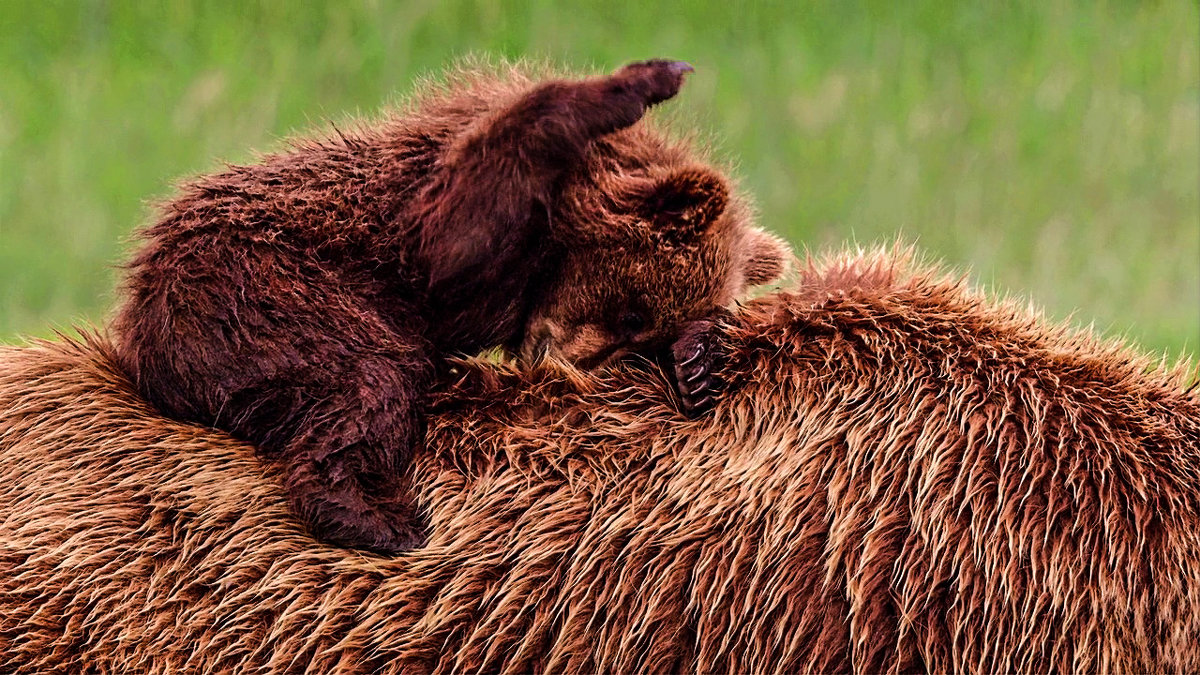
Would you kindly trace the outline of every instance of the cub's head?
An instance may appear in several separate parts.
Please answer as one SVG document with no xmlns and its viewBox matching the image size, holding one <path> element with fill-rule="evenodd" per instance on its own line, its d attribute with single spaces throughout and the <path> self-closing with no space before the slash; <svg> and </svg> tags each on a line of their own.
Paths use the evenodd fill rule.
<svg viewBox="0 0 1200 675">
<path fill-rule="evenodd" d="M 726 178 L 705 165 L 672 162 L 665 166 L 605 167 L 586 176 L 575 176 L 564 189 L 562 202 L 551 214 L 553 230 L 561 240 L 562 255 L 556 275 L 535 304 L 519 353 L 528 360 L 547 353 L 586 369 L 610 362 L 630 353 L 645 353 L 671 343 L 686 322 L 706 317 L 729 305 L 751 287 L 772 282 L 781 275 L 791 254 L 785 242 L 751 225 L 748 209 L 731 196 Z"/>
</svg>

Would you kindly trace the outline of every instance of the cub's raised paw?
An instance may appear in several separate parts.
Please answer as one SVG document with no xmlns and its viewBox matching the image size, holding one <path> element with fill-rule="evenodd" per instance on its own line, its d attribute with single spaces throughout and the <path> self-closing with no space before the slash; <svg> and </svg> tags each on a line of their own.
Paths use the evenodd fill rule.
<svg viewBox="0 0 1200 675">
<path fill-rule="evenodd" d="M 652 105 L 671 98 L 677 94 L 683 83 L 686 74 L 694 71 L 693 67 L 686 62 L 663 59 L 655 59 L 628 64 L 616 72 L 612 77 L 613 82 L 630 91 L 635 92 L 642 97 L 642 102 L 646 105 Z"/>
<path fill-rule="evenodd" d="M 721 388 L 721 383 L 715 372 L 719 366 L 720 354 L 717 339 L 715 321 L 701 319 L 686 326 L 670 349 L 674 368 L 676 389 L 680 397 L 681 411 L 688 417 L 693 419 L 701 415 L 712 407 Z"/>
</svg>

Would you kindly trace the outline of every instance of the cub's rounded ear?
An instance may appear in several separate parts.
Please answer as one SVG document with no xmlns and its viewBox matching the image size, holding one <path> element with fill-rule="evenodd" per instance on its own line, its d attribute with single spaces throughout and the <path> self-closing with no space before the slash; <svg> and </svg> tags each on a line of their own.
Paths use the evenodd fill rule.
<svg viewBox="0 0 1200 675">
<path fill-rule="evenodd" d="M 771 283 L 777 280 L 784 274 L 788 262 L 793 256 L 791 249 L 782 239 L 757 228 L 752 228 L 748 231 L 746 244 L 747 254 L 744 271 L 744 278 L 747 286 L 754 286 Z"/>
<path fill-rule="evenodd" d="M 729 199 L 729 190 L 724 179 L 710 169 L 702 167 L 687 167 L 667 174 L 655 181 L 642 197 L 639 213 L 665 233 L 672 233 L 686 238 L 702 234 L 726 209 Z"/>
</svg>

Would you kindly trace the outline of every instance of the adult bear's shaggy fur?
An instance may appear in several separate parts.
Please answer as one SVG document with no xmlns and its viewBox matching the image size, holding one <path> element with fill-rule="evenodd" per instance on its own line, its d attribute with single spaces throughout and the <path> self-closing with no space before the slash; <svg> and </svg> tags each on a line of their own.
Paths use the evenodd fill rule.
<svg viewBox="0 0 1200 675">
<path fill-rule="evenodd" d="M 1200 394 L 1181 368 L 1171 371 L 974 294 L 960 283 L 884 255 L 840 258 L 807 268 L 795 292 L 759 299 L 731 322 L 725 375 L 736 383 L 711 417 L 683 422 L 668 402 L 672 390 L 652 369 L 583 373 L 549 367 L 524 375 L 482 362 L 468 362 L 431 421 L 428 450 L 415 457 L 433 530 L 429 547 L 389 559 L 318 545 L 289 516 L 279 482 L 263 474 L 251 448 L 217 432 L 164 419 L 136 397 L 101 338 L 0 351 L 0 662 L 8 673 L 80 670 L 211 672 L 226 670 L 338 672 L 509 671 L 597 672 L 1065 671 L 1196 672 L 1200 664 Z"/>
</svg>

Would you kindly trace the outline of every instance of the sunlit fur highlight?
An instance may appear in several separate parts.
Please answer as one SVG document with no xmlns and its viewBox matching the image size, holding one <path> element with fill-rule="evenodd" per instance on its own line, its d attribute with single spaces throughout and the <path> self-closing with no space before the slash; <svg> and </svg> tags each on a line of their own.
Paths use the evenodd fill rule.
<svg viewBox="0 0 1200 675">
<path fill-rule="evenodd" d="M 288 513 L 280 482 L 263 472 L 251 448 L 221 433 L 164 419 L 136 397 L 101 337 L 0 350 L 0 668 L 8 672 L 615 672 L 1195 672 L 1200 669 L 1200 397 L 1191 366 L 1154 364 L 1129 349 L 1055 326 L 1015 305 L 994 302 L 940 271 L 910 262 L 904 251 L 844 254 L 802 266 L 795 290 L 758 299 L 735 316 L 726 331 L 730 388 L 711 416 L 684 422 L 670 404 L 671 389 L 654 368 L 584 372 L 550 364 L 529 373 L 479 361 L 460 363 L 460 378 L 440 393 L 426 449 L 414 458 L 433 532 L 428 546 L 391 559 L 317 545 Z"/>
</svg>

